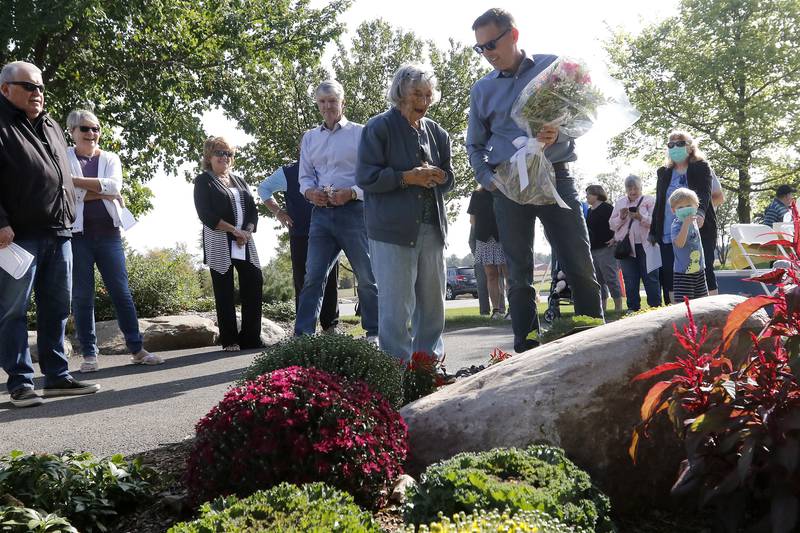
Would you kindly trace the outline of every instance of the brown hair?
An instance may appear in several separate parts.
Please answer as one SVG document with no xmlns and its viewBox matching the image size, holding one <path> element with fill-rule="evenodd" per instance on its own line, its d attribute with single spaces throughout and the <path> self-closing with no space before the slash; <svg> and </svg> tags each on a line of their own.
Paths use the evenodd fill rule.
<svg viewBox="0 0 800 533">
<path fill-rule="evenodd" d="M 601 185 L 593 184 L 595 185 L 589 185 L 586 189 L 586 195 L 591 194 L 596 196 L 600 202 L 605 202 L 608 200 L 607 195 L 604 189 Z"/>
<path fill-rule="evenodd" d="M 234 148 L 223 136 L 211 136 L 206 139 L 203 148 L 203 154 L 201 162 L 201 168 L 204 170 L 211 170 L 211 159 L 215 150 L 225 150 L 235 152 Z"/>
<path fill-rule="evenodd" d="M 499 29 L 503 30 L 517 27 L 513 15 L 509 12 L 501 8 L 491 8 L 477 18 L 472 25 L 472 30 L 474 31 L 481 27 L 483 27 L 494 23 Z"/>
<path fill-rule="evenodd" d="M 688 154 L 688 158 L 687 160 L 689 163 L 706 160 L 706 156 L 699 148 L 698 144 L 690 133 L 685 130 L 673 130 L 668 137 L 668 141 L 674 137 L 678 137 L 682 140 L 686 141 L 687 145 L 686 146 Z M 672 168 L 675 163 L 670 158 L 668 152 L 667 154 L 665 164 L 666 168 Z"/>
</svg>

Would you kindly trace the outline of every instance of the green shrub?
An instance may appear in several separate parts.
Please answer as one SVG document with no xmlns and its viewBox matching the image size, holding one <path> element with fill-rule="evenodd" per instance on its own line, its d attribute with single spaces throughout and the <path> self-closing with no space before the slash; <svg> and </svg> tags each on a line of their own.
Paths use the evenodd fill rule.
<svg viewBox="0 0 800 533">
<path fill-rule="evenodd" d="M 37 511 L 33 509 L 22 507 L 16 507 L 0 506 L 0 531 L 7 533 L 78 533 L 78 530 L 71 526 L 67 520 L 54 514 L 43 515 Z"/>
<path fill-rule="evenodd" d="M 99 460 L 88 453 L 65 452 L 59 455 L 43 454 L 26 455 L 20 451 L 14 451 L 0 458 L 0 494 L 8 494 L 22 502 L 24 506 L 65 517 L 76 527 L 83 531 L 104 531 L 107 526 L 116 520 L 117 515 L 132 510 L 150 496 L 150 481 L 154 475 L 153 470 L 141 466 L 140 461 L 126 462 L 121 455 Z"/>
<path fill-rule="evenodd" d="M 380 393 L 395 409 L 401 405 L 403 397 L 401 368 L 395 359 L 365 340 L 351 337 L 347 335 L 321 335 L 317 336 L 301 336 L 285 340 L 271 347 L 257 357 L 246 371 L 241 383 L 282 368 L 293 366 L 312 367 L 352 380 L 362 380 L 374 391 Z"/>
<path fill-rule="evenodd" d="M 581 315 L 574 315 L 576 316 L 562 317 L 554 320 L 551 328 L 543 333 L 541 339 L 543 344 L 563 337 L 570 333 L 577 328 L 585 328 L 599 326 L 604 324 L 603 319 Z"/>
<path fill-rule="evenodd" d="M 440 510 L 446 517 L 462 512 L 470 513 L 476 510 L 503 510 L 507 508 L 512 512 L 531 510 L 541 510 L 569 525 L 601 532 L 614 530 L 609 517 L 610 505 L 608 498 L 592 485 L 590 477 L 566 458 L 563 450 L 549 446 L 536 445 L 525 449 L 501 448 L 479 453 L 463 453 L 428 467 L 417 486 L 409 490 L 409 498 L 404 511 L 406 521 L 418 524 L 435 520 Z"/>
<path fill-rule="evenodd" d="M 440 515 L 438 520 L 429 524 L 421 525 L 416 532 L 413 525 L 408 525 L 404 533 L 535 533 L 589 533 L 583 529 L 570 527 L 540 511 L 520 511 L 511 515 L 506 512 L 502 514 L 496 510 L 490 511 L 480 510 L 468 515 L 462 512 L 450 518 Z"/>
<path fill-rule="evenodd" d="M 263 299 L 264 302 L 280 302 L 293 300 L 294 296 L 294 286 L 291 261 L 288 246 L 279 246 L 277 252 L 276 256 L 272 258 L 268 264 L 262 268 L 263 285 L 262 283 Z"/>
<path fill-rule="evenodd" d="M 201 505 L 200 518 L 192 522 L 176 524 L 167 533 L 249 532 L 291 533 L 377 533 L 381 531 L 370 513 L 364 511 L 357 506 L 350 495 L 321 483 L 316 483 L 299 486 L 283 483 L 266 491 L 259 491 L 241 500 L 233 496 Z"/>
<path fill-rule="evenodd" d="M 290 322 L 296 319 L 294 302 L 285 301 L 287 302 L 264 302 L 262 305 L 262 316 L 273 321 L 284 322 Z"/>
</svg>

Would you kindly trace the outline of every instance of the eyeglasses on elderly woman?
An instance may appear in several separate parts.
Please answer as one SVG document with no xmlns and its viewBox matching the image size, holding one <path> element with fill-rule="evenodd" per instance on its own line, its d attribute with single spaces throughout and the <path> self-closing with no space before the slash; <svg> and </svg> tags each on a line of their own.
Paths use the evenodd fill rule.
<svg viewBox="0 0 800 533">
<path fill-rule="evenodd" d="M 232 151 L 220 150 L 216 150 L 212 152 L 214 156 L 222 158 L 233 158 L 234 156 L 234 152 Z"/>
<path fill-rule="evenodd" d="M 679 140 L 675 141 L 671 141 L 667 143 L 667 147 L 669 148 L 680 147 L 684 147 L 687 145 L 687 141 L 683 140 Z"/>
</svg>

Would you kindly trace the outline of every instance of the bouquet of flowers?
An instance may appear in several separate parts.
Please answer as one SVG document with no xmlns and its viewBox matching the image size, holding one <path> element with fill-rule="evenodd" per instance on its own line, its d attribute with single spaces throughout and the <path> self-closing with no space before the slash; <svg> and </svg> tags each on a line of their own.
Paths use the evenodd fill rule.
<svg viewBox="0 0 800 533">
<path fill-rule="evenodd" d="M 639 115 L 630 105 L 620 85 L 609 77 L 603 87 L 591 76 L 584 62 L 563 57 L 559 57 L 525 86 L 512 107 L 511 116 L 520 127 L 527 132 L 528 136 L 515 139 L 514 143 L 518 150 L 508 163 L 498 165 L 496 185 L 509 198 L 522 204 L 543 205 L 557 203 L 563 207 L 568 207 L 558 194 L 555 187 L 555 170 L 544 154 L 544 145 L 534 138 L 544 125 L 557 125 L 562 133 L 573 138 L 580 137 L 589 131 L 597 121 L 602 110 L 608 108 L 617 116 L 622 109 L 622 121 L 616 121 L 617 134 L 635 122 Z M 608 96 L 612 93 L 616 93 L 614 98 Z"/>
</svg>

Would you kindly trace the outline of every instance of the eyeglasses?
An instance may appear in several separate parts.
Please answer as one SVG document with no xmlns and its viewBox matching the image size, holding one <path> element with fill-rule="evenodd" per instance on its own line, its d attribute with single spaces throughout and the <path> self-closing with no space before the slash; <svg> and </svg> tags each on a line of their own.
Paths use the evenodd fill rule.
<svg viewBox="0 0 800 533">
<path fill-rule="evenodd" d="M 98 126 L 84 126 L 82 125 L 78 127 L 81 132 L 86 133 L 90 131 L 91 131 L 95 133 L 99 133 L 102 129 Z"/>
<path fill-rule="evenodd" d="M 44 93 L 45 88 L 43 84 L 37 84 L 25 81 L 9 81 L 5 83 L 7 83 L 10 85 L 15 85 L 20 86 L 24 89 L 29 92 L 33 92 L 37 90 L 41 93 Z"/>
<path fill-rule="evenodd" d="M 680 141 L 671 141 L 667 143 L 667 147 L 669 148 L 680 147 L 684 147 L 687 145 L 687 141 L 683 140 L 678 140 Z"/>
<path fill-rule="evenodd" d="M 217 150 L 213 152 L 213 155 L 217 157 L 222 157 L 233 158 L 235 153 L 231 151 Z"/>
<path fill-rule="evenodd" d="M 473 49 L 476 53 L 481 54 L 488 50 L 489 51 L 495 50 L 498 42 L 503 36 L 511 30 L 511 28 L 506 28 L 499 36 L 483 44 L 477 44 L 473 46 Z"/>
</svg>

